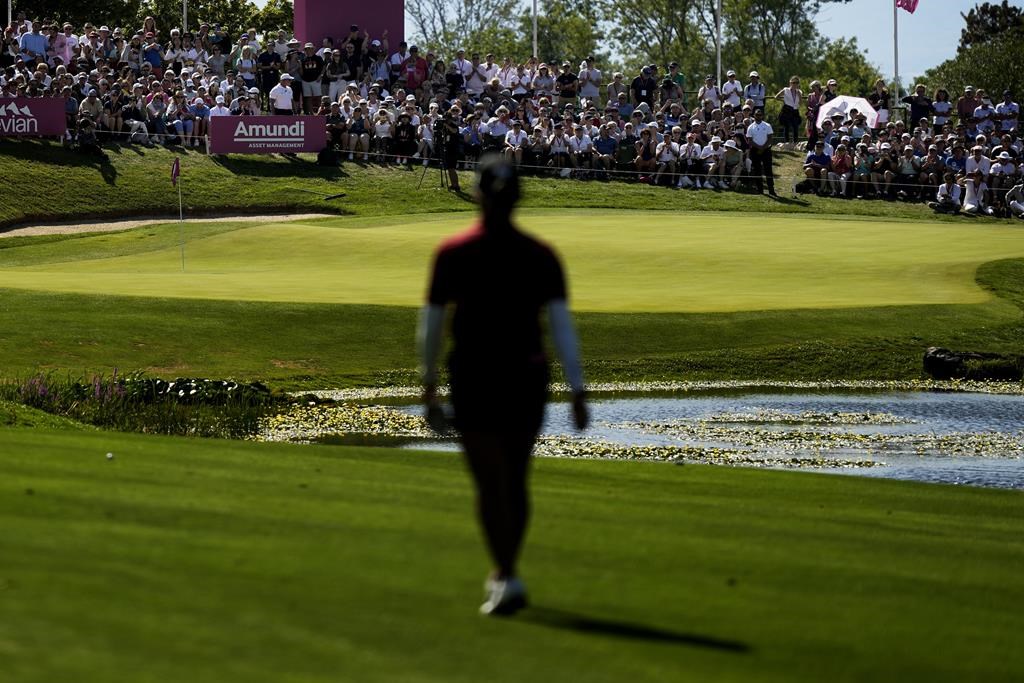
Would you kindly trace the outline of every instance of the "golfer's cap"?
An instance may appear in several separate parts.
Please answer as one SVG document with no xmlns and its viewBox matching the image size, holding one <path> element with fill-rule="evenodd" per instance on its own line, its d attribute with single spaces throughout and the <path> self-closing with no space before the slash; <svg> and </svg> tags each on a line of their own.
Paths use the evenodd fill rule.
<svg viewBox="0 0 1024 683">
<path fill-rule="evenodd" d="M 294 80 L 294 77 L 289 73 L 285 72 L 281 77 L 281 80 Z"/>
<path fill-rule="evenodd" d="M 733 70 L 728 70 L 727 73 L 727 77 L 730 76 L 735 76 L 736 74 L 737 73 Z"/>
<path fill-rule="evenodd" d="M 753 77 L 759 78 L 759 73 L 756 71 L 751 71 L 749 75 L 749 77 L 755 78 Z"/>
<path fill-rule="evenodd" d="M 222 104 L 226 101 L 223 95 L 217 95 L 214 101 L 218 104 Z"/>
<path fill-rule="evenodd" d="M 1011 155 L 1006 151 L 1002 151 L 998 156 L 999 159 L 1003 160 L 1007 160 L 1011 159 Z"/>
<path fill-rule="evenodd" d="M 710 142 L 713 144 L 716 143 L 721 143 L 722 141 L 721 137 L 720 137 L 716 135 L 712 137 Z"/>
</svg>

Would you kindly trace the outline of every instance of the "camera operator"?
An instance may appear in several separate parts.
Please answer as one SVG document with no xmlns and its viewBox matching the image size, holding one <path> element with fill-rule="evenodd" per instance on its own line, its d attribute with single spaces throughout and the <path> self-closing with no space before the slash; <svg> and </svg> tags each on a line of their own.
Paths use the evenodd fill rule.
<svg viewBox="0 0 1024 683">
<path fill-rule="evenodd" d="M 456 170 L 460 149 L 460 131 L 457 110 L 451 107 L 435 123 L 433 133 L 435 149 L 438 153 L 442 168 L 442 172 L 447 172 L 449 180 L 449 188 L 457 193 L 461 191 Z"/>
</svg>

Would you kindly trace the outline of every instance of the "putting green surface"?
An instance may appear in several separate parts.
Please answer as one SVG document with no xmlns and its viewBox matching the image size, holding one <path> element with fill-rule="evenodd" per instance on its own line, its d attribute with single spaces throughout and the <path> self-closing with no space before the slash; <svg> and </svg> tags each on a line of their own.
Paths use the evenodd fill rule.
<svg viewBox="0 0 1024 683">
<path fill-rule="evenodd" d="M 468 477 L 458 457 L 405 451 L 244 443 L 107 433 L 0 428 L 0 654 L 5 682 L 354 682 L 592 681 L 596 682 L 753 681 L 1010 681 L 1024 669 L 1021 567 L 1024 562 L 1024 496 L 1015 492 L 880 481 L 841 476 L 643 463 L 540 460 L 534 469 L 535 516 L 522 567 L 535 606 L 511 621 L 485 620 L 475 614 L 487 565 L 473 515 Z"/>
<path fill-rule="evenodd" d="M 585 311 L 628 312 L 720 312 L 938 304 L 975 304 L 991 299 L 973 280 L 977 266 L 986 261 L 1024 255 L 1024 230 L 1013 226 L 975 222 L 959 224 L 746 214 L 563 210 L 520 212 L 521 226 L 553 244 L 561 253 L 570 273 L 574 309 Z M 129 232 L 21 246 L 0 251 L 0 287 L 75 293 L 238 300 L 415 306 L 422 301 L 431 254 L 441 239 L 472 224 L 472 214 L 396 218 L 339 218 L 306 222 L 227 227 L 187 223 L 186 269 L 183 273 L 173 224 Z"/>
</svg>

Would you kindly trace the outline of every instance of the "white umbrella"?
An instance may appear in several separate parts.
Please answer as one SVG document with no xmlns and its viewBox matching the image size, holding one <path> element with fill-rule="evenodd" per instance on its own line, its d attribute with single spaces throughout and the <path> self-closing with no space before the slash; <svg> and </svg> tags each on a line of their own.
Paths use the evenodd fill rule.
<svg viewBox="0 0 1024 683">
<path fill-rule="evenodd" d="M 848 117 L 851 110 L 855 109 L 866 117 L 866 123 L 869 128 L 873 128 L 877 125 L 878 114 L 871 104 L 864 98 L 841 95 L 820 106 L 817 118 L 816 125 L 820 129 L 823 121 L 838 113 Z"/>
</svg>

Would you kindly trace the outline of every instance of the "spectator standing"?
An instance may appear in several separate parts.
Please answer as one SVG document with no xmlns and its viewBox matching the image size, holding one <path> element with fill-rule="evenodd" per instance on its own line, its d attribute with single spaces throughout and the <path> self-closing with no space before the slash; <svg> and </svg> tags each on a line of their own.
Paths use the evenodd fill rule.
<svg viewBox="0 0 1024 683">
<path fill-rule="evenodd" d="M 949 94 L 947 90 L 943 88 L 939 88 L 935 92 L 932 105 L 933 116 L 932 121 L 934 135 L 940 135 L 944 129 L 945 125 L 949 123 L 953 107 L 952 103 L 949 100 Z"/>
<path fill-rule="evenodd" d="M 271 41 L 266 41 L 262 52 L 257 56 L 257 65 L 259 86 L 264 104 L 268 111 L 272 108 L 269 96 L 270 91 L 279 83 L 282 60 Z"/>
<path fill-rule="evenodd" d="M 752 165 L 751 171 L 759 194 L 763 191 L 762 175 L 767 182 L 768 194 L 772 197 L 777 197 L 774 185 L 773 165 L 771 146 L 773 131 L 771 125 L 764 121 L 764 113 L 763 109 L 754 108 L 754 122 L 747 127 L 746 134 Z"/>
<path fill-rule="evenodd" d="M 963 95 L 958 99 L 956 107 L 959 122 L 970 130 L 974 130 L 974 112 L 980 104 L 980 100 L 976 99 L 974 87 L 969 85 L 965 87 Z"/>
<path fill-rule="evenodd" d="M 808 140 L 807 144 L 808 150 L 813 149 L 818 137 L 817 119 L 822 101 L 822 89 L 819 81 L 815 80 L 810 83 L 811 91 L 807 98 L 806 120 L 806 128 Z"/>
<path fill-rule="evenodd" d="M 316 103 L 322 95 L 322 81 L 324 73 L 325 62 L 316 52 L 315 46 L 311 41 L 304 44 L 304 54 L 302 61 L 301 83 L 303 103 L 303 111 L 307 114 L 312 114 Z"/>
<path fill-rule="evenodd" d="M 620 95 L 625 95 L 625 98 L 628 102 L 629 92 L 629 88 L 623 81 L 623 74 L 620 72 L 614 72 L 612 78 L 606 89 L 606 103 L 617 106 L 620 101 Z M 624 115 L 628 117 L 628 113 Z"/>
<path fill-rule="evenodd" d="M 566 105 L 575 103 L 579 87 L 579 79 L 576 73 L 573 72 L 571 63 L 567 61 L 562 64 L 561 72 L 556 79 L 556 87 L 558 91 L 558 97 L 557 102 L 560 109 Z"/>
<path fill-rule="evenodd" d="M 926 89 L 925 85 L 920 83 L 916 85 L 913 94 L 905 97 L 901 100 L 902 103 L 910 105 L 909 122 L 915 125 L 923 118 L 928 118 L 932 113 L 932 100 L 926 93 Z"/>
<path fill-rule="evenodd" d="M 418 47 L 414 45 L 409 48 L 409 57 L 403 62 L 402 69 L 406 88 L 406 92 L 413 94 L 420 89 L 428 77 L 428 70 L 429 66 L 426 60 L 420 56 Z"/>
<path fill-rule="evenodd" d="M 1005 200 L 1010 215 L 1019 219 L 1024 219 L 1024 183 L 1019 182 L 1006 193 Z"/>
<path fill-rule="evenodd" d="M 1012 91 L 1008 90 L 1003 90 L 1003 101 L 995 106 L 995 118 L 999 123 L 998 129 L 1004 132 L 1013 131 L 1018 128 L 1019 112 L 1019 105 L 1013 101 Z"/>
<path fill-rule="evenodd" d="M 743 92 L 743 87 L 736 77 L 736 72 L 733 70 L 727 70 L 727 81 L 721 85 L 721 95 L 723 103 L 728 103 L 735 109 L 739 109 L 742 104 L 741 96 Z"/>
<path fill-rule="evenodd" d="M 873 91 L 866 98 L 878 114 L 876 125 L 878 127 L 882 127 L 890 120 L 891 98 L 884 79 L 879 78 L 875 82 Z"/>
<path fill-rule="evenodd" d="M 31 31 L 20 35 L 19 42 L 19 52 L 22 56 L 24 60 L 26 68 L 33 70 L 37 64 L 46 62 L 46 57 L 49 46 L 49 38 L 41 33 L 42 25 L 40 21 L 36 20 L 31 23 Z"/>
<path fill-rule="evenodd" d="M 839 96 L 838 89 L 838 82 L 834 79 L 829 79 L 827 82 L 826 87 L 821 96 L 821 102 L 826 103 Z"/>
<path fill-rule="evenodd" d="M 721 102 L 721 93 L 719 89 L 715 84 L 713 76 L 709 75 L 706 76 L 704 84 L 698 91 L 698 103 L 702 108 L 706 102 L 710 102 L 712 108 L 716 108 L 720 106 Z"/>
<path fill-rule="evenodd" d="M 792 133 L 792 140 L 789 149 L 793 149 L 796 145 L 799 127 L 801 122 L 800 109 L 803 94 L 800 88 L 800 79 L 796 76 L 792 76 L 789 82 L 789 87 L 781 90 L 775 95 L 775 99 L 784 102 L 779 118 L 779 123 L 783 126 L 784 136 L 784 143 L 788 142 Z"/>
<path fill-rule="evenodd" d="M 760 82 L 759 72 L 755 71 L 751 71 L 749 75 L 750 83 L 744 87 L 743 92 L 744 99 L 752 102 L 754 112 L 759 110 L 764 114 L 766 93 L 764 84 Z"/>
<path fill-rule="evenodd" d="M 641 70 L 640 74 L 632 81 L 630 88 L 632 95 L 632 102 L 635 107 L 645 102 L 650 107 L 654 107 L 654 99 L 657 88 L 657 83 L 653 77 L 653 71 L 649 66 L 645 66 Z"/>
<path fill-rule="evenodd" d="M 578 75 L 580 86 L 580 98 L 590 101 L 596 106 L 600 106 L 600 92 L 603 76 L 601 71 L 595 67 L 595 58 L 592 55 L 587 57 L 582 65 Z"/>
</svg>

